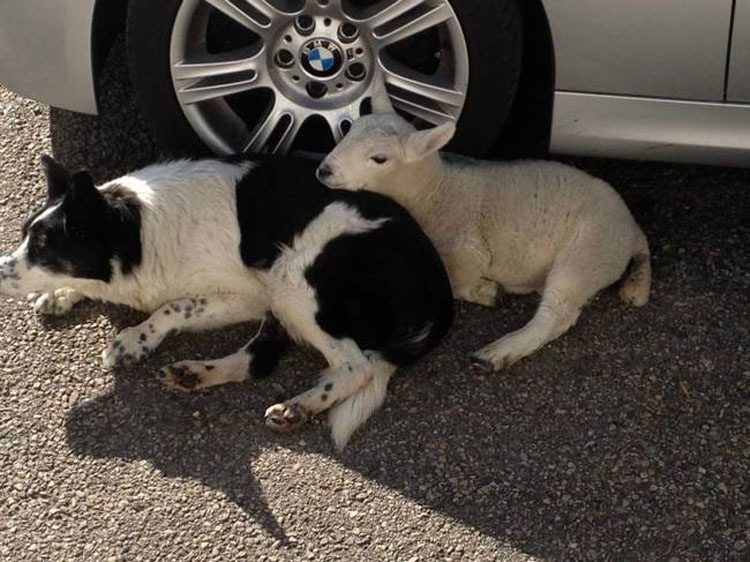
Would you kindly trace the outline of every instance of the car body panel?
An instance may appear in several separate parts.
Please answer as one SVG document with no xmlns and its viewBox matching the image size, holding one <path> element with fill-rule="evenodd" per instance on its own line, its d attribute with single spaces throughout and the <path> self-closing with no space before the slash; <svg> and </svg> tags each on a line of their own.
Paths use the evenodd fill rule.
<svg viewBox="0 0 750 562">
<path fill-rule="evenodd" d="M 96 0 L 2 0 L 0 7 L 0 83 L 16 92 L 54 106 L 86 113 L 96 113 L 97 109 L 92 62 L 92 24 Z"/>
<path fill-rule="evenodd" d="M 732 6 L 731 0 L 578 0 L 543 0 L 552 32 L 556 62 L 556 90 L 713 101 L 723 100 L 726 62 Z"/>
<path fill-rule="evenodd" d="M 750 0 L 736 0 L 736 4 L 732 39 L 727 88 L 727 101 L 734 102 L 750 102 Z"/>
<path fill-rule="evenodd" d="M 727 62 L 732 0 L 543 0 L 552 32 L 557 69 L 550 151 L 558 153 L 750 166 L 750 105 L 723 102 Z M 61 108 L 92 114 L 97 112 L 94 70 L 92 64 L 94 10 L 97 0 L 5 0 L 0 3 L 0 83 L 21 94 Z M 727 91 L 729 102 L 750 102 L 750 0 L 737 0 Z"/>
<path fill-rule="evenodd" d="M 750 106 L 734 104 L 697 102 L 563 92 L 556 92 L 551 145 L 553 153 L 615 157 L 643 160 L 653 160 L 743 166 L 750 166 Z"/>
</svg>

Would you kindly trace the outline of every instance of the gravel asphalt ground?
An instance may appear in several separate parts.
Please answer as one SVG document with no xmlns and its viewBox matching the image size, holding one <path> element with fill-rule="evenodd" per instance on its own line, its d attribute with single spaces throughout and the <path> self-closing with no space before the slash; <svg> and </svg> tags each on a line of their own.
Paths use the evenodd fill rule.
<svg viewBox="0 0 750 562">
<path fill-rule="evenodd" d="M 84 302 L 63 319 L 36 318 L 28 303 L 0 297 L 0 561 L 112 560 L 385 561 L 726 561 L 750 558 L 750 171 L 580 159 L 575 163 L 610 181 L 629 204 L 652 243 L 654 271 L 653 302 L 641 309 L 625 307 L 609 289 L 594 300 L 570 333 L 506 371 L 486 376 L 470 369 L 465 354 L 527 321 L 537 300 L 518 296 L 498 311 L 458 304 L 455 330 L 440 349 L 393 379 L 385 406 L 339 455 L 332 448 L 323 421 L 292 435 L 271 434 L 261 423 L 263 410 L 280 396 L 304 389 L 322 362 L 313 352 L 297 348 L 270 379 L 188 396 L 165 393 L 154 376 L 159 366 L 183 358 L 222 356 L 243 344 L 253 326 L 171 338 L 148 362 L 112 373 L 100 367 L 99 354 L 118 329 L 142 320 L 141 314 L 108 305 Z M 117 51 L 106 66 L 100 119 L 53 110 L 0 89 L 0 251 L 16 246 L 22 221 L 44 199 L 39 154 L 52 151 L 68 165 L 89 167 L 101 181 L 159 157 L 132 99 Z"/>
</svg>

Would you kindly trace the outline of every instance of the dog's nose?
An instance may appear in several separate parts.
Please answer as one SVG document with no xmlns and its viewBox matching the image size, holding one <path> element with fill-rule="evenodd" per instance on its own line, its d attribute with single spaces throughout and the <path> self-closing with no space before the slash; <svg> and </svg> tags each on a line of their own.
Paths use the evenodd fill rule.
<svg viewBox="0 0 750 562">
<path fill-rule="evenodd" d="M 318 167 L 317 172 L 317 176 L 319 180 L 324 180 L 332 175 L 333 171 L 329 164 L 323 163 Z"/>
</svg>

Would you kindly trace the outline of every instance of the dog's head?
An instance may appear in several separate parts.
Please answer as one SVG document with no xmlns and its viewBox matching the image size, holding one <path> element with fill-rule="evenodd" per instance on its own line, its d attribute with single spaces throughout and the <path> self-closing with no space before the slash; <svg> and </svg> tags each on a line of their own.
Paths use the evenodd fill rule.
<svg viewBox="0 0 750 562">
<path fill-rule="evenodd" d="M 372 114 L 361 117 L 353 123 L 349 132 L 317 168 L 318 179 L 330 187 L 348 189 L 376 189 L 384 182 L 388 182 L 388 176 L 403 167 L 416 163 L 444 147 L 455 134 L 455 125 L 451 120 L 429 130 L 418 130 L 393 109 L 381 77 L 373 81 L 371 94 Z"/>
<path fill-rule="evenodd" d="M 42 156 L 42 164 L 47 182 L 47 199 L 44 206 L 30 217 L 22 227 L 22 242 L 12 254 L 0 258 L 0 294 L 23 295 L 33 292 L 47 291 L 66 286 L 75 286 L 78 280 L 110 281 L 119 256 L 118 248 L 123 241 L 123 222 L 122 209 L 115 208 L 105 194 L 94 186 L 91 176 L 86 172 L 72 173 L 49 156 Z M 140 257 L 140 246 L 136 249 Z"/>
</svg>

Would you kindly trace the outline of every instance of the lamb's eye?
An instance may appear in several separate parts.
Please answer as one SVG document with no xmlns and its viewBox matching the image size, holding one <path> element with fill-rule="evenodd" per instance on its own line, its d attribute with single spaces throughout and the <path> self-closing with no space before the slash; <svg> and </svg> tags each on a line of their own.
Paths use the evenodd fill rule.
<svg viewBox="0 0 750 562">
<path fill-rule="evenodd" d="M 388 158 L 384 155 L 375 155 L 370 158 L 373 162 L 374 162 L 378 164 L 383 164 L 388 161 Z"/>
</svg>

